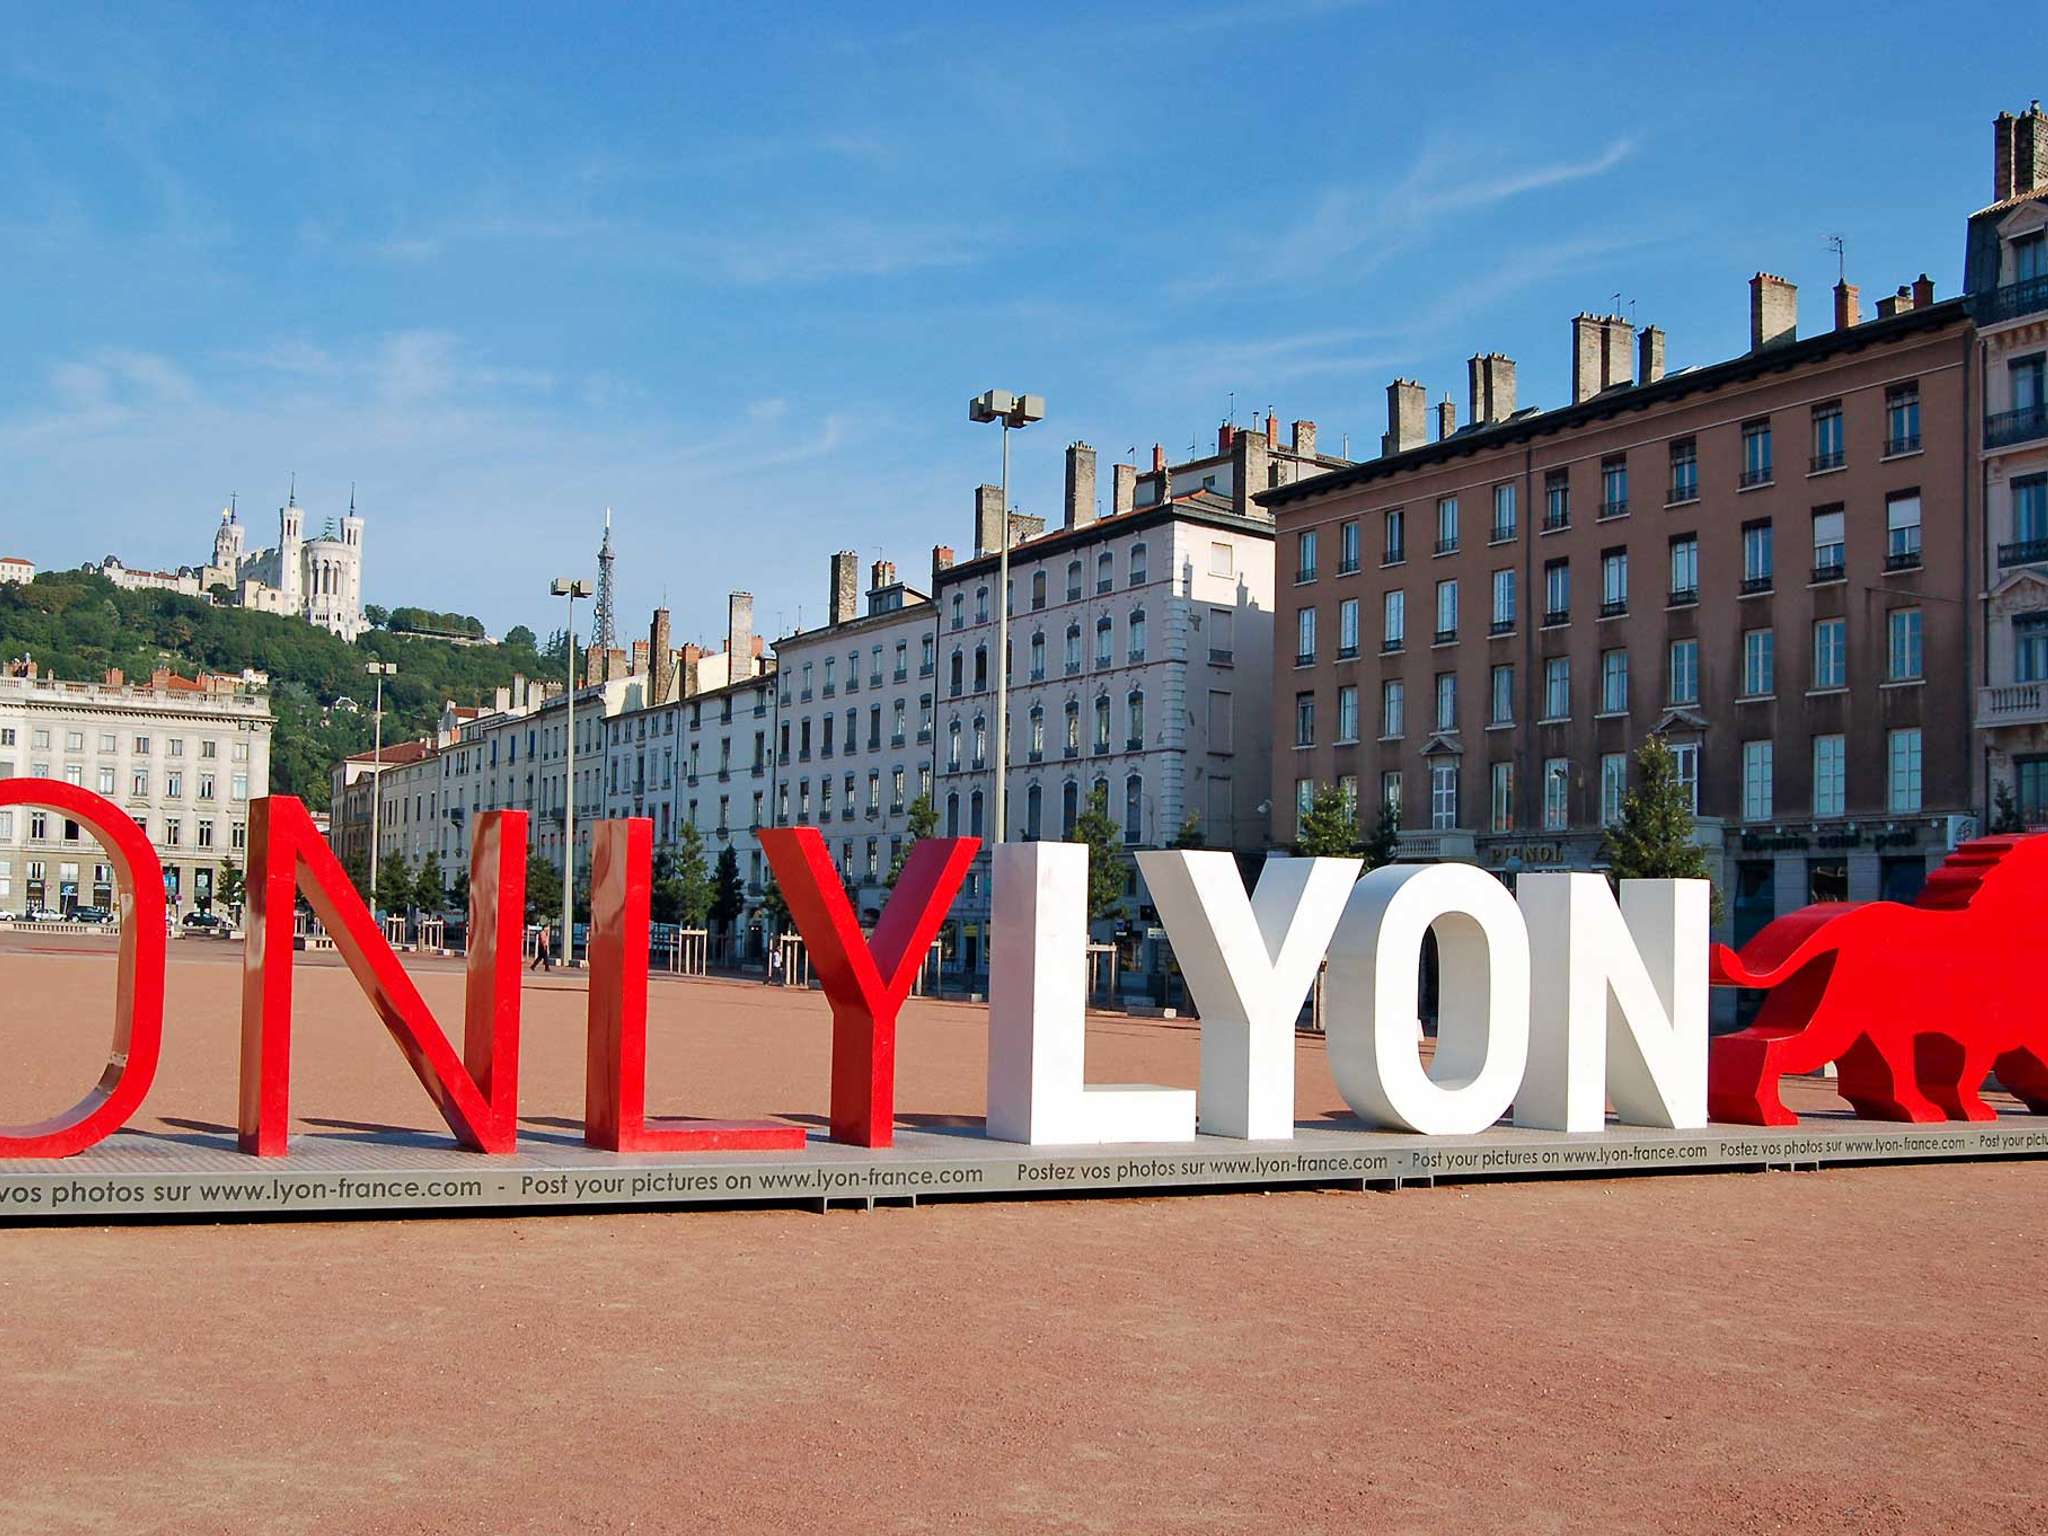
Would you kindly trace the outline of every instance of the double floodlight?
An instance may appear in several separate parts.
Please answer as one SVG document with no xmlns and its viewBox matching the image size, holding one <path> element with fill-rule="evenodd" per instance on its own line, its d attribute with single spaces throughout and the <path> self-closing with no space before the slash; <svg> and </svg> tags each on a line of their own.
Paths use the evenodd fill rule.
<svg viewBox="0 0 2048 1536">
<path fill-rule="evenodd" d="M 1001 422 L 1008 427 L 1017 427 L 1043 420 L 1045 415 L 1045 401 L 1043 395 L 1017 394 L 1002 390 L 990 390 L 970 401 L 970 420 L 979 423 Z"/>
<path fill-rule="evenodd" d="M 594 590 L 589 580 L 561 578 L 554 578 L 549 585 L 551 595 L 579 598 L 589 598 Z"/>
</svg>

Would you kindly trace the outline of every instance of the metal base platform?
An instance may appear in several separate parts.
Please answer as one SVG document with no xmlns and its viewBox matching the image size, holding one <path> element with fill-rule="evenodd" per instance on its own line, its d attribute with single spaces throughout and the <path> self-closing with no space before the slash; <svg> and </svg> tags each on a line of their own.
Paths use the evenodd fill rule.
<svg viewBox="0 0 2048 1536">
<path fill-rule="evenodd" d="M 1193 1144 L 1034 1148 L 987 1139 L 977 1128 L 900 1131 L 893 1149 L 873 1150 L 835 1145 L 816 1132 L 802 1152 L 618 1155 L 590 1150 L 573 1133 L 528 1131 L 516 1156 L 490 1157 L 462 1151 L 442 1136 L 421 1132 L 334 1132 L 293 1137 L 288 1158 L 265 1161 L 240 1154 L 227 1135 L 123 1131 L 81 1156 L 54 1162 L 0 1161 L 0 1222 L 291 1213 L 418 1214 L 490 1210 L 541 1213 L 601 1208 L 773 1204 L 818 1208 L 950 1198 L 1096 1192 L 1134 1194 L 1321 1186 L 1390 1188 L 1445 1180 L 1813 1168 L 1832 1164 L 2048 1156 L 2048 1118 L 2012 1112 L 1993 1122 L 1913 1126 L 1859 1121 L 1846 1114 L 1810 1116 L 1793 1129 L 1721 1126 L 1683 1133 L 1617 1125 L 1602 1133 L 1564 1134 L 1499 1126 L 1474 1136 L 1429 1138 L 1359 1129 L 1340 1121 L 1305 1123 L 1291 1142 L 1247 1142 L 1202 1136 Z"/>
</svg>

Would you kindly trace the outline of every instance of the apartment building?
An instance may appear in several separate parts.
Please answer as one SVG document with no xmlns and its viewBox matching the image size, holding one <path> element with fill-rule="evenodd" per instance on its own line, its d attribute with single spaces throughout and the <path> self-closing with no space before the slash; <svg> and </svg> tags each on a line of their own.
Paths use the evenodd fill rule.
<svg viewBox="0 0 2048 1536">
<path fill-rule="evenodd" d="M 827 840 L 864 923 L 873 924 L 888 899 L 887 878 L 909 839 L 909 812 L 919 797 L 933 795 L 936 689 L 936 611 L 928 594 L 900 580 L 894 562 L 874 561 L 862 610 L 856 552 L 841 551 L 831 555 L 826 624 L 777 640 L 778 685 L 774 732 L 773 812 L 776 825 L 816 825 Z"/>
<path fill-rule="evenodd" d="M 1975 701 L 1980 748 L 1976 764 L 1977 800 L 1996 820 L 2012 815 L 2028 826 L 2048 825 L 2048 119 L 2037 100 L 2020 116 L 2002 112 L 1994 122 L 1994 201 L 1969 219 L 1964 278 L 1979 337 L 1976 396 L 1982 403 L 1980 493 L 1985 512 L 1982 550 L 1983 581 L 1977 647 L 1984 671 Z"/>
<path fill-rule="evenodd" d="M 1257 495 L 1345 464 L 1317 452 L 1315 423 L 1298 421 L 1285 445 L 1271 416 L 1262 428 L 1221 427 L 1215 453 L 1172 466 L 1155 446 L 1151 471 L 1116 464 L 1107 513 L 1097 506 L 1095 452 L 1083 442 L 1068 448 L 1063 524 L 1053 530 L 1011 514 L 1009 762 L 1005 835 L 1013 839 L 1065 838 L 1093 796 L 1101 794 L 1131 849 L 1168 845 L 1189 822 L 1212 848 L 1256 849 L 1266 844 L 1270 716 L 1266 698 L 1273 638 L 1274 528 Z M 934 552 L 938 669 L 935 781 L 941 832 L 992 837 L 999 540 L 1005 523 L 998 488 L 982 486 L 975 496 L 975 557 L 955 564 L 948 548 Z M 990 897 L 985 854 L 955 902 L 951 953 L 956 969 L 971 975 L 986 968 Z M 1133 883 L 1135 911 L 1144 913 L 1143 892 Z"/>
<path fill-rule="evenodd" d="M 256 675 L 241 678 L 204 674 L 189 680 L 159 668 L 147 681 L 128 681 L 117 669 L 98 682 L 69 681 L 41 674 L 33 662 L 12 664 L 0 679 L 0 778 L 23 776 L 52 779 L 89 789 L 120 806 L 141 826 L 158 853 L 172 910 L 210 910 L 222 864 L 245 865 L 248 801 L 267 793 L 272 718 L 265 683 Z M 94 840 L 76 823 L 38 807 L 0 807 L 0 910 L 45 908 L 68 912 L 85 905 L 112 908 L 115 898 L 112 868 Z"/>
<path fill-rule="evenodd" d="M 1514 363 L 1493 353 L 1469 361 L 1470 423 L 1428 434 L 1422 386 L 1402 379 L 1389 388 L 1389 432 L 1380 459 L 1263 494 L 1278 520 L 1284 579 L 1273 684 L 1273 838 L 1285 843 L 1319 782 L 1397 807 L 1408 856 L 1471 860 L 1501 872 L 1598 867 L 1603 828 L 1618 817 L 1637 748 L 1653 732 L 1671 744 L 1739 938 L 1809 899 L 1912 895 L 1930 866 L 1975 825 L 1969 788 L 1973 495 L 1970 318 L 1961 300 L 1938 302 L 1924 276 L 1862 317 L 1856 288 L 1837 286 L 1831 324 L 1802 337 L 1794 286 L 1762 272 L 1750 281 L 1750 349 L 1728 361 L 1666 372 L 1664 333 L 1614 316 L 1581 315 L 1571 322 L 1573 401 L 1549 410 L 1517 407 Z"/>
</svg>

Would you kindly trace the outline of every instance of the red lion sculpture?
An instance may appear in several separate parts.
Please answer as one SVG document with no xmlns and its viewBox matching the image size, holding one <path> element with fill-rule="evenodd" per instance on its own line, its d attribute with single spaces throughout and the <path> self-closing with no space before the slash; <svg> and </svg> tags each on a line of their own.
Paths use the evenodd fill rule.
<svg viewBox="0 0 2048 1536">
<path fill-rule="evenodd" d="M 1709 1114 L 1714 1120 L 1761 1125 L 1795 1125 L 1779 1096 L 1780 1078 L 1837 1063 L 1839 1092 L 1863 1118 L 1919 1122 L 1996 1118 L 1979 1091 L 1991 1071 L 2035 1113 L 2048 1113 L 2048 1011 L 2044 1013 L 2038 925 L 2048 912 L 2048 835 L 1978 838 L 1952 852 L 1911 905 L 1887 901 L 1815 904 L 1771 922 L 1738 953 L 1714 945 L 1709 976 L 1713 984 L 1770 990 L 1754 1025 L 1712 1042 L 1709 1067 Z"/>
</svg>

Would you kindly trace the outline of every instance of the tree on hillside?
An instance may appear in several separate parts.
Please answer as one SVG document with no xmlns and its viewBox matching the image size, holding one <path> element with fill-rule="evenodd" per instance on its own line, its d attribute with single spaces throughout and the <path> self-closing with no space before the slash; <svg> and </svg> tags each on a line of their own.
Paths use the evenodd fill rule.
<svg viewBox="0 0 2048 1536">
<path fill-rule="evenodd" d="M 383 606 L 374 604 L 364 604 L 364 617 L 369 624 L 376 628 L 384 628 L 388 622 L 390 615 L 389 609 Z"/>
<path fill-rule="evenodd" d="M 1110 813 L 1107 788 L 1098 786 L 1092 793 L 1069 841 L 1087 844 L 1089 851 L 1087 892 L 1089 921 L 1094 922 L 1115 916 L 1121 908 L 1127 880 L 1126 859 L 1121 831 Z"/>
<path fill-rule="evenodd" d="M 720 850 L 716 863 L 712 897 L 708 913 L 710 921 L 718 927 L 730 930 L 737 922 L 744 910 L 744 885 L 740 874 L 737 851 L 729 844 Z"/>
<path fill-rule="evenodd" d="M 902 870 L 917 842 L 936 833 L 939 823 L 938 813 L 930 794 L 921 794 L 912 801 L 907 813 L 907 834 L 886 875 L 885 884 L 892 891 Z"/>
<path fill-rule="evenodd" d="M 1620 818 L 1606 830 L 1601 849 L 1612 879 L 1711 879 L 1705 854 L 1695 837 L 1695 817 L 1687 790 L 1678 780 L 1674 756 L 1661 735 L 1651 735 L 1636 753 L 1637 783 L 1623 798 Z M 1719 920 L 1721 904 L 1718 889 L 1712 895 L 1713 915 Z"/>
<path fill-rule="evenodd" d="M 515 625 L 505 633 L 502 644 L 509 649 L 532 651 L 537 650 L 537 639 L 533 630 L 525 625 Z"/>
<path fill-rule="evenodd" d="M 1356 805 L 1335 784 L 1319 784 L 1314 787 L 1309 808 L 1299 815 L 1295 851 L 1300 857 L 1358 857 L 1360 850 Z"/>
</svg>

